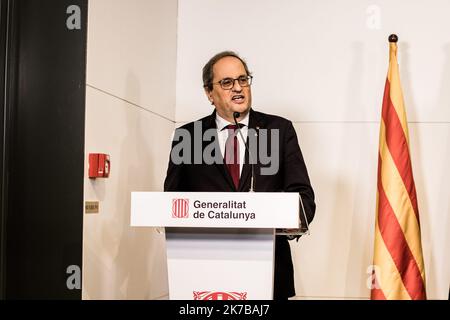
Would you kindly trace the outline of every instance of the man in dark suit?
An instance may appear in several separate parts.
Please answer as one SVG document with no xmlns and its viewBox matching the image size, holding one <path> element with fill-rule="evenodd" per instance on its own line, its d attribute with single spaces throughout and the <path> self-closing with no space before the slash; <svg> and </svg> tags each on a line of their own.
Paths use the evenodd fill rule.
<svg viewBox="0 0 450 320">
<path fill-rule="evenodd" d="M 212 114 L 197 121 L 187 124 L 176 130 L 164 186 L 164 191 L 225 192 L 248 192 L 251 186 L 252 166 L 248 163 L 253 162 L 254 192 L 299 192 L 302 198 L 307 220 L 311 223 L 315 212 L 314 194 L 293 125 L 290 121 L 280 117 L 254 111 L 251 107 L 251 89 L 252 77 L 245 62 L 234 52 L 226 51 L 215 55 L 203 68 L 204 89 L 207 97 L 215 109 Z M 274 299 L 286 299 L 295 295 L 293 266 L 288 238 L 284 236 L 277 236 L 275 247 Z M 265 149 L 266 154 L 252 151 L 250 156 L 242 138 L 250 142 L 252 136 L 256 136 L 257 146 L 261 146 L 261 141 L 265 142 L 261 149 Z M 189 149 L 177 148 L 186 138 L 186 132 L 189 137 Z M 211 155 L 215 159 L 214 163 L 205 159 L 206 150 L 212 150 Z M 210 142 L 203 138 L 205 132 L 213 132 Z M 236 122 L 238 122 L 242 135 L 237 130 Z M 216 148 L 210 149 L 211 143 Z M 264 134 L 266 139 L 260 140 Z"/>
</svg>

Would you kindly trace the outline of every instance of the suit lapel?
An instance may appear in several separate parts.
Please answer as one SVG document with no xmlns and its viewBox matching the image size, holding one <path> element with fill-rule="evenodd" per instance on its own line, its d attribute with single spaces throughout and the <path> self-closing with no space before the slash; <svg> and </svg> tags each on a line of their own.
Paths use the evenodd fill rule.
<svg viewBox="0 0 450 320">
<path fill-rule="evenodd" d="M 251 166 L 250 164 L 248 151 L 246 148 L 245 159 L 245 163 L 244 163 L 240 179 L 239 187 L 238 191 L 243 192 L 248 191 L 247 183 L 251 176 Z M 258 134 L 259 129 L 264 128 L 265 123 L 263 118 L 260 113 L 258 113 L 250 109 L 249 120 L 249 134 L 251 133 L 250 129 L 255 130 Z M 254 154 L 253 157 L 255 157 L 256 163 L 258 163 L 258 154 Z M 257 136 L 257 144 L 259 147 L 259 133 Z M 248 143 L 249 139 L 247 136 L 247 146 L 249 147 Z M 256 169 L 255 174 L 256 176 Z M 253 166 L 256 167 L 256 165 Z"/>
</svg>

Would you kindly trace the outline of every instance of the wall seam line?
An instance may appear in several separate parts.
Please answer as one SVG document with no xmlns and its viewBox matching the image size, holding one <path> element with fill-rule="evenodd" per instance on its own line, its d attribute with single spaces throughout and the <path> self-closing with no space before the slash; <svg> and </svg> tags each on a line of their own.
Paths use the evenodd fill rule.
<svg viewBox="0 0 450 320">
<path fill-rule="evenodd" d="M 89 84 L 85 84 L 87 85 L 85 86 L 95 90 L 103 93 L 107 95 L 115 98 L 142 110 L 149 113 L 161 118 L 162 118 L 172 123 L 172 124 L 176 124 L 176 121 L 169 118 L 156 112 L 150 110 L 144 107 L 125 99 L 115 95 L 111 93 L 101 89 Z"/>
</svg>

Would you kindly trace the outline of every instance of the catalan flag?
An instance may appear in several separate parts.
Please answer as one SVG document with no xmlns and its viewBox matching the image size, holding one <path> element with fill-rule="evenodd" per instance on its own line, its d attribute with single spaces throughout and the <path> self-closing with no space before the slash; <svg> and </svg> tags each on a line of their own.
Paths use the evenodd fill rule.
<svg viewBox="0 0 450 320">
<path fill-rule="evenodd" d="M 375 280 L 371 293 L 371 299 L 408 300 L 419 300 L 426 299 L 424 262 L 423 261 L 419 215 L 416 192 L 413 176 L 409 148 L 409 137 L 407 121 L 399 75 L 397 56 L 397 36 L 392 34 L 389 38 L 390 44 L 390 58 L 388 74 L 384 93 L 380 131 L 378 166 L 376 222 L 374 250 L 374 262 Z"/>
</svg>

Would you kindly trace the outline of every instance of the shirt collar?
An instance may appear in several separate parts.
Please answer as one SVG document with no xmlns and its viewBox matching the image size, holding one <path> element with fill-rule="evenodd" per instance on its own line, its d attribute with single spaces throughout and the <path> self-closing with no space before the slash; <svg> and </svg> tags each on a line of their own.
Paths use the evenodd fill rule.
<svg viewBox="0 0 450 320">
<path fill-rule="evenodd" d="M 217 113 L 216 114 L 216 124 L 219 131 L 223 130 L 226 126 L 231 125 L 229 124 L 233 125 L 235 124 L 228 121 L 223 118 Z M 244 126 L 248 126 L 249 122 L 249 116 L 250 112 L 248 112 L 246 116 L 240 121 L 237 123 L 244 125 Z"/>
</svg>

